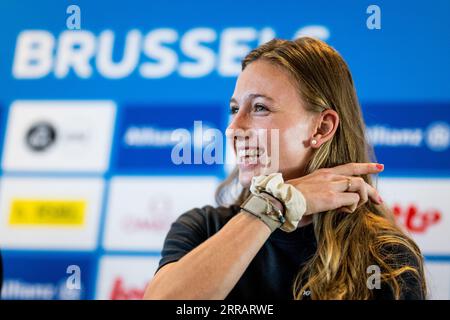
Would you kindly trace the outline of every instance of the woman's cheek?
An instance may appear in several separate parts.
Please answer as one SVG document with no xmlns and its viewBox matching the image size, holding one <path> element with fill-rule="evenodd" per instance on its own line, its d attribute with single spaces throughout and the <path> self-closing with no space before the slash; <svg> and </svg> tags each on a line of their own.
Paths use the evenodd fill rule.
<svg viewBox="0 0 450 320">
<path fill-rule="evenodd" d="M 280 141 L 279 145 L 280 149 L 279 153 L 280 155 L 280 166 L 286 166 L 291 168 L 294 166 L 300 165 L 303 161 L 305 156 L 306 150 L 304 144 L 307 139 L 306 135 L 306 131 L 304 127 L 294 127 L 283 131 L 282 134 L 280 132 Z"/>
</svg>

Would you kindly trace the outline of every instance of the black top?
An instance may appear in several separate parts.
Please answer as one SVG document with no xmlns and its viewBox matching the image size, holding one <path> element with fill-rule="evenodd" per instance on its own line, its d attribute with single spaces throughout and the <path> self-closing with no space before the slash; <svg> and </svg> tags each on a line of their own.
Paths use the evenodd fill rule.
<svg viewBox="0 0 450 320">
<path fill-rule="evenodd" d="M 273 232 L 252 261 L 238 282 L 225 300 L 246 300 L 253 299 L 270 300 L 274 299 L 285 300 L 293 299 L 292 287 L 294 280 L 302 265 L 308 261 L 315 253 L 317 246 L 312 223 L 288 234 L 278 228 Z M 193 209 L 181 215 L 172 225 L 164 244 L 158 269 L 167 264 L 178 260 L 186 254 L 220 230 L 232 217 L 240 211 L 239 206 L 233 205 L 229 207 L 213 207 L 209 206 Z M 406 285 L 402 293 L 402 299 L 422 299 L 420 283 L 412 277 L 405 279 Z M 383 286 L 378 290 L 374 289 L 376 299 L 394 299 L 388 286 Z"/>
</svg>

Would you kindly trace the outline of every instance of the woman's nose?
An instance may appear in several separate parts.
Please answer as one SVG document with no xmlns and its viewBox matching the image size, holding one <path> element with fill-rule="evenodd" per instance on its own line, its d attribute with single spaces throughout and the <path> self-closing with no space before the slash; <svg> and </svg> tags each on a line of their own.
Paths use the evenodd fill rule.
<svg viewBox="0 0 450 320">
<path fill-rule="evenodd" d="M 228 128 L 234 130 L 240 130 L 238 129 L 244 130 L 251 129 L 250 116 L 244 107 L 240 107 L 242 108 L 239 108 L 238 112 L 234 114 L 233 115 L 229 124 Z"/>
<path fill-rule="evenodd" d="M 243 112 L 239 111 L 238 113 L 233 116 L 231 121 L 229 125 L 226 130 L 226 136 L 231 139 L 243 138 L 247 135 L 246 131 L 250 128 L 249 123 L 247 116 Z"/>
</svg>

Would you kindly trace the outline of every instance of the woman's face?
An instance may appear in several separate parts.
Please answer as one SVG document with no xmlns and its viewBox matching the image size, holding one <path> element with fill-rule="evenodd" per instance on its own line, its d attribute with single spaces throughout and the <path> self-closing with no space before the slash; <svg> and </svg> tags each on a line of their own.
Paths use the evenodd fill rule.
<svg viewBox="0 0 450 320">
<path fill-rule="evenodd" d="M 263 60 L 256 60 L 248 65 L 238 78 L 233 95 L 230 101 L 230 107 L 232 118 L 227 130 L 227 136 L 231 139 L 237 159 L 239 170 L 239 182 L 245 187 L 250 186 L 252 177 L 275 172 L 281 172 L 285 181 L 291 179 L 302 176 L 306 165 L 312 153 L 310 143 L 314 132 L 315 114 L 306 110 L 295 85 L 295 80 L 282 68 Z M 278 139 L 276 135 L 276 129 L 278 129 Z M 270 156 L 270 162 L 266 161 Z"/>
</svg>

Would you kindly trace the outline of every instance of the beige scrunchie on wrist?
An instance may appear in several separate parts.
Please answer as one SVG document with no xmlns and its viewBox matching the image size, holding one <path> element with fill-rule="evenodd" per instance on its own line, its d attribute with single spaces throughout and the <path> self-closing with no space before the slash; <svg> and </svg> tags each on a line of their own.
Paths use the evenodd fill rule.
<svg viewBox="0 0 450 320">
<path fill-rule="evenodd" d="M 273 173 L 267 176 L 264 175 L 253 177 L 250 188 L 251 194 L 260 195 L 262 190 L 264 190 L 272 195 L 282 201 L 286 209 L 284 216 L 286 220 L 280 229 L 286 232 L 291 232 L 296 230 L 299 222 L 306 211 L 306 201 L 302 193 L 292 185 L 284 183 L 281 173 Z"/>
</svg>

